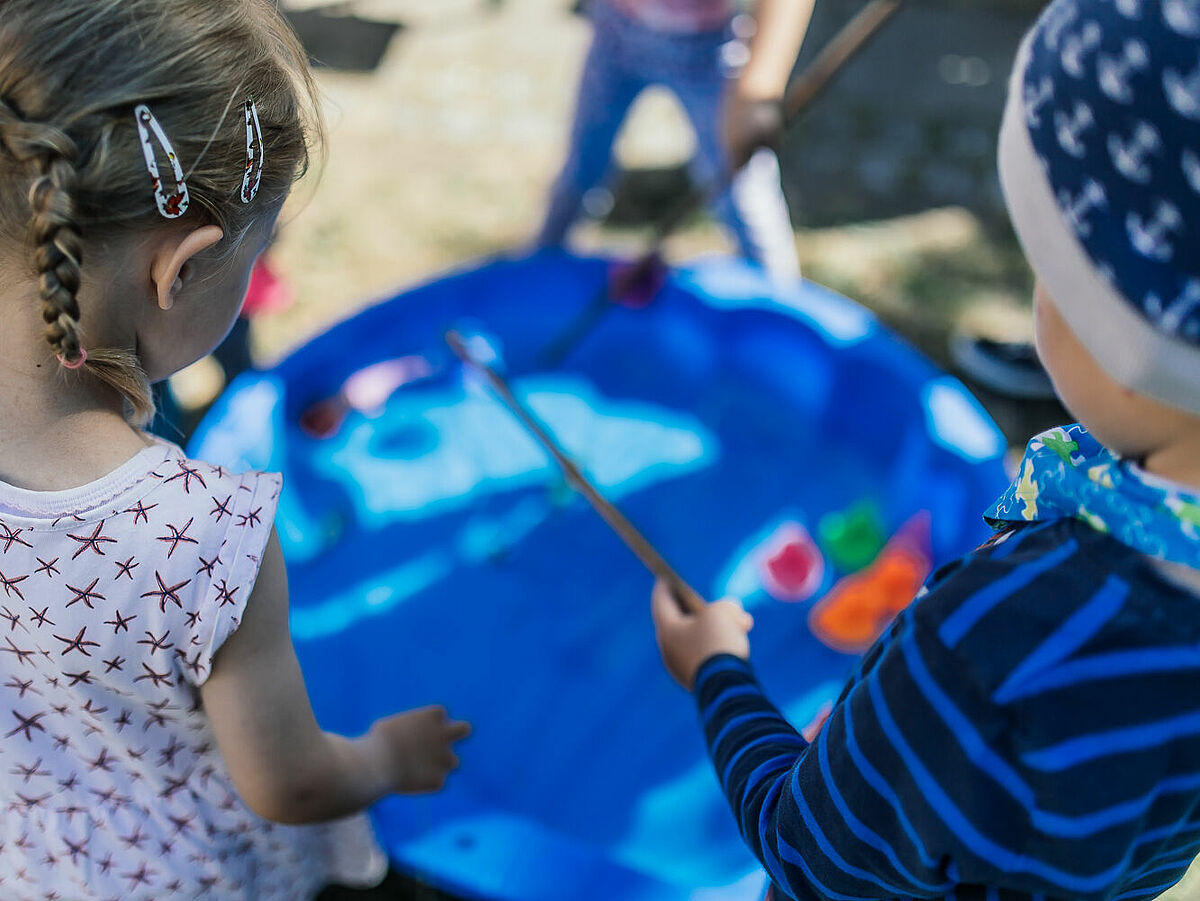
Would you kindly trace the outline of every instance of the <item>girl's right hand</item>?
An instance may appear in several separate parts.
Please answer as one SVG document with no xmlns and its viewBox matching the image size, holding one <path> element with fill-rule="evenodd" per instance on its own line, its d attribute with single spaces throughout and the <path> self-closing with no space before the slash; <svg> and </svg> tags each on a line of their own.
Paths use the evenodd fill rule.
<svg viewBox="0 0 1200 901">
<path fill-rule="evenodd" d="M 378 720 L 372 726 L 367 738 L 377 749 L 395 792 L 413 794 L 436 792 L 442 788 L 450 771 L 458 767 L 459 761 L 453 750 L 454 743 L 467 737 L 472 729 L 468 723 L 450 720 L 444 707 L 431 706 L 404 712 Z"/>
</svg>

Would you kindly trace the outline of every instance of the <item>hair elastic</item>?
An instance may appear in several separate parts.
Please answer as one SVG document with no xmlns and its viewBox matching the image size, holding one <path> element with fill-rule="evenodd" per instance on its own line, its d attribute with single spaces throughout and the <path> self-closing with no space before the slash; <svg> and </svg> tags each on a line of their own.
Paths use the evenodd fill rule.
<svg viewBox="0 0 1200 901">
<path fill-rule="evenodd" d="M 179 218 L 187 211 L 190 201 L 190 197 L 181 164 L 161 124 L 146 105 L 140 104 L 134 110 L 139 135 L 142 145 L 146 165 L 153 182 L 157 207 L 163 217 L 169 219 Z M 168 195 L 164 192 L 158 166 L 154 142 L 155 140 L 171 164 L 175 185 L 174 193 Z"/>
<path fill-rule="evenodd" d="M 62 366 L 69 370 L 77 370 L 83 367 L 87 359 L 87 353 L 85 349 L 81 347 L 79 357 L 75 362 L 67 361 L 61 354 L 57 358 Z"/>
<path fill-rule="evenodd" d="M 244 204 L 249 204 L 255 197 L 259 188 L 265 160 L 265 144 L 259 119 L 256 103 L 253 99 L 246 99 L 244 107 L 246 126 L 246 167 L 241 192 L 241 199 Z"/>
</svg>

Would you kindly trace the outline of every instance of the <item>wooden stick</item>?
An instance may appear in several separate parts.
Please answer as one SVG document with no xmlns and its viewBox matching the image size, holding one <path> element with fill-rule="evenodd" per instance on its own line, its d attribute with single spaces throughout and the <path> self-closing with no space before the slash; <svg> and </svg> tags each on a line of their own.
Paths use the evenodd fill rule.
<svg viewBox="0 0 1200 901">
<path fill-rule="evenodd" d="M 612 503 L 603 496 L 565 453 L 537 420 L 515 396 L 504 378 L 491 367 L 473 357 L 459 334 L 449 330 L 445 335 L 446 342 L 461 360 L 484 375 L 499 398 L 554 459 L 574 488 L 584 496 L 595 510 L 652 573 L 669 584 L 677 601 L 684 612 L 695 612 L 705 606 L 704 600 L 676 571 L 661 554 Z"/>
</svg>

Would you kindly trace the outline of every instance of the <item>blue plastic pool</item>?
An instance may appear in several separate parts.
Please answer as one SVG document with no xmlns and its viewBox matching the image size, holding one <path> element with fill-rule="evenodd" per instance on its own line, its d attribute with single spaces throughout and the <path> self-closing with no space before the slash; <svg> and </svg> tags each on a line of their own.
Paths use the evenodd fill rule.
<svg viewBox="0 0 1200 901">
<path fill-rule="evenodd" d="M 542 353 L 590 301 L 606 276 L 606 262 L 552 253 L 487 263 L 400 294 L 333 328 L 269 371 L 239 378 L 203 423 L 190 450 L 216 463 L 282 471 L 286 481 L 277 525 L 290 563 L 293 632 L 317 713 L 325 727 L 357 734 L 377 715 L 437 701 L 475 728 L 448 789 L 434 798 L 391 798 L 373 811 L 378 834 L 402 868 L 465 898 L 745 901 L 759 897 L 765 879 L 740 840 L 705 756 L 693 707 L 658 663 L 647 611 L 650 577 L 583 502 L 571 494 L 546 456 L 477 381 L 457 367 L 440 336 L 452 326 L 495 354 L 513 385 L 583 466 L 693 585 L 713 597 L 736 592 L 755 613 L 754 662 L 773 697 L 798 725 L 816 724 L 855 660 L 856 649 L 813 633 L 821 598 L 896 532 L 916 536 L 935 564 L 968 550 L 986 535 L 980 514 L 1004 486 L 1002 436 L 968 393 L 847 300 L 811 283 L 780 295 L 753 268 L 721 258 L 673 273 L 658 300 L 643 310 L 614 307 L 553 372 L 541 368 Z M 349 375 L 393 358 L 420 361 L 419 376 L 372 409 L 352 410 L 330 437 L 314 438 L 296 424 L 313 404 L 337 395 Z M 835 632 L 860 620 L 834 612 Z"/>
</svg>

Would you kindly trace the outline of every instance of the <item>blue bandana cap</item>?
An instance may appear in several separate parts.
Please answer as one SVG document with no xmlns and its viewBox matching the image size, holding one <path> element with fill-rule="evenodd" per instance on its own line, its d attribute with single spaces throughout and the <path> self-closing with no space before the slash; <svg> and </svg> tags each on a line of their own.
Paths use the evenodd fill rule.
<svg viewBox="0 0 1200 901">
<path fill-rule="evenodd" d="M 1013 71 L 999 149 L 1000 174 L 1008 209 L 1025 253 L 1073 332 L 1101 367 L 1121 385 L 1200 416 L 1200 0 L 1053 0 L 1023 42 Z"/>
</svg>

